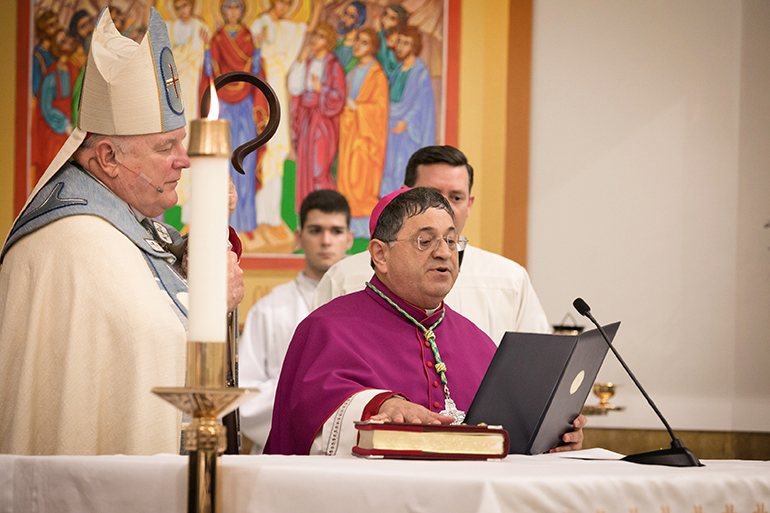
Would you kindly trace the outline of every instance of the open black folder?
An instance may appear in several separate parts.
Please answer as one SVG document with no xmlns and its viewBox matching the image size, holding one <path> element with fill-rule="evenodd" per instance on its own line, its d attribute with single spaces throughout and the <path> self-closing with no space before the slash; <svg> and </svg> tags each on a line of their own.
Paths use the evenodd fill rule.
<svg viewBox="0 0 770 513">
<path fill-rule="evenodd" d="M 472 425 L 483 423 L 502 426 L 509 434 L 511 454 L 540 454 L 560 445 L 562 436 L 573 429 L 572 423 L 579 414 L 587 398 L 609 348 L 597 329 L 573 336 L 509 332 L 505 334 L 491 362 L 465 418 L 465 423 Z M 615 337 L 620 321 L 603 327 L 610 340 Z"/>
</svg>

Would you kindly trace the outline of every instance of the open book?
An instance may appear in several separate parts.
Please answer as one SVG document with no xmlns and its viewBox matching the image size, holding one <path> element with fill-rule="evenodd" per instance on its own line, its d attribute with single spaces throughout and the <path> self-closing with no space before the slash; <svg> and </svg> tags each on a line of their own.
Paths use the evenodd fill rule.
<svg viewBox="0 0 770 513">
<path fill-rule="evenodd" d="M 358 444 L 351 450 L 357 455 L 372 458 L 454 459 L 483 459 L 503 458 L 508 454 L 509 440 L 507 432 L 499 426 L 438 425 L 384 422 L 380 421 L 355 422 L 358 433 Z"/>
</svg>

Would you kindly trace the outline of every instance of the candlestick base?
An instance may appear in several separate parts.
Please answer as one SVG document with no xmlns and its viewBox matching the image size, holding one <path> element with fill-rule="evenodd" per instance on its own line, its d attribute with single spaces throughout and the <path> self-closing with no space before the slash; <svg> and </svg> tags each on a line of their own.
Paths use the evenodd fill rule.
<svg viewBox="0 0 770 513">
<path fill-rule="evenodd" d="M 217 457 L 227 449 L 226 428 L 217 419 L 236 409 L 239 405 L 260 392 L 257 388 L 245 389 L 230 387 L 217 388 L 187 387 L 153 387 L 152 392 L 194 418 L 185 428 L 184 437 L 184 447 L 189 453 L 188 492 L 188 513 L 215 513 L 219 508 L 216 502 L 217 474 Z"/>
</svg>

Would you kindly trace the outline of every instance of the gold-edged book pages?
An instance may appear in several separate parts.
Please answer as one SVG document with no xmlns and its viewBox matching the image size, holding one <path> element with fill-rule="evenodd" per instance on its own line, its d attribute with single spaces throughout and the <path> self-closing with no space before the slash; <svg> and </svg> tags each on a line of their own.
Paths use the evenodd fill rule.
<svg viewBox="0 0 770 513">
<path fill-rule="evenodd" d="M 501 426 L 437 425 L 383 422 L 378 421 L 355 422 L 358 430 L 358 443 L 351 451 L 356 455 L 371 458 L 443 459 L 502 459 L 508 454 L 509 446 L 508 434 Z"/>
</svg>

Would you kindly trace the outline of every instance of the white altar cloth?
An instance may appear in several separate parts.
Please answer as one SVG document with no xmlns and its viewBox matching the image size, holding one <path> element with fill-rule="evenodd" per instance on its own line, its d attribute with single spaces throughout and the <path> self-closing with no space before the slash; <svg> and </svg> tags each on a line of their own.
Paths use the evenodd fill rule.
<svg viewBox="0 0 770 513">
<path fill-rule="evenodd" d="M 464 513 L 477 512 L 565 513 L 569 512 L 638 513 L 768 513 L 770 509 L 770 461 L 707 460 L 702 468 L 679 468 L 640 465 L 619 461 L 616 454 L 598 448 L 564 455 L 510 456 L 499 462 L 375 460 L 317 456 L 224 456 L 220 459 L 218 492 L 222 513 L 259 512 L 363 512 L 367 511 Z M 0 455 L 0 513 L 186 512 L 187 457 L 172 455 L 138 456 L 24 456 Z"/>
</svg>

